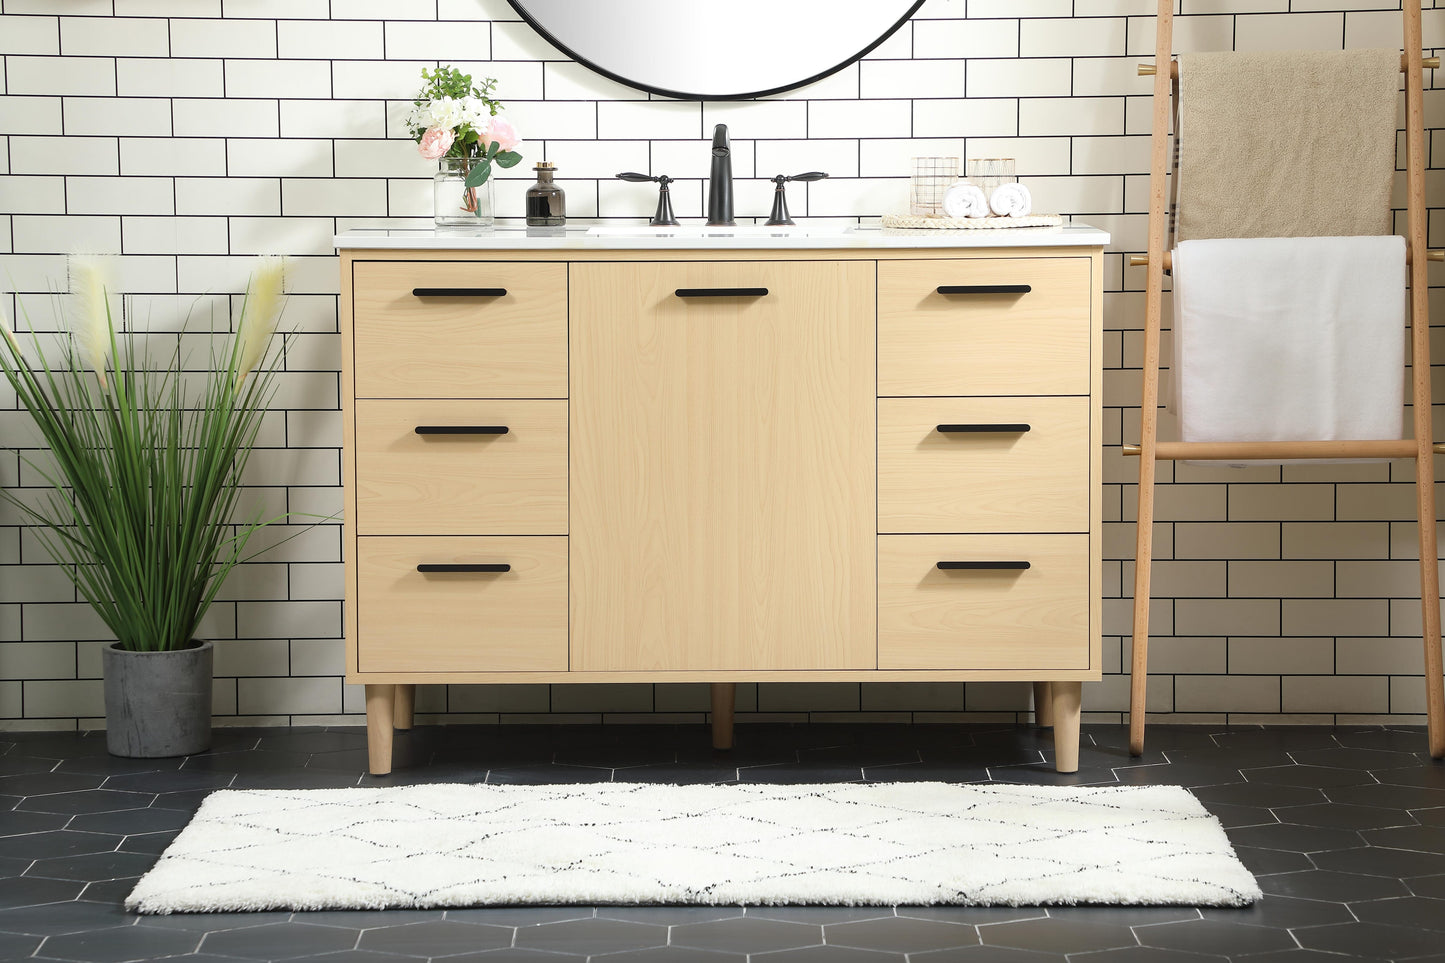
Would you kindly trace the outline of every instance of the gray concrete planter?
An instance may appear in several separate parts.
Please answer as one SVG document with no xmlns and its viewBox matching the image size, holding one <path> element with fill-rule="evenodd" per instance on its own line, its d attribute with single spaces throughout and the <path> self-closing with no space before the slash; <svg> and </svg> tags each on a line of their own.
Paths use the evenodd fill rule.
<svg viewBox="0 0 1445 963">
<path fill-rule="evenodd" d="M 193 641 L 190 647 L 172 651 L 142 652 L 123 650 L 115 642 L 103 649 L 103 666 L 107 748 L 112 755 L 133 758 L 157 758 L 191 754 L 208 749 L 211 739 L 212 676 L 213 648 L 210 642 Z"/>
</svg>

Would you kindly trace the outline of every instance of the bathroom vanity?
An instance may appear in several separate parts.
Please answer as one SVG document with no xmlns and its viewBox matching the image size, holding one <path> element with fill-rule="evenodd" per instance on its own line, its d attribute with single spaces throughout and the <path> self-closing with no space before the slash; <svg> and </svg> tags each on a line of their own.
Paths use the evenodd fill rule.
<svg viewBox="0 0 1445 963">
<path fill-rule="evenodd" d="M 585 229 L 542 238 L 511 229 L 473 238 L 422 231 L 357 231 L 340 235 L 347 682 L 365 684 L 372 773 L 390 772 L 393 726 L 409 728 L 416 683 L 711 682 L 715 746 L 731 745 L 733 685 L 743 681 L 1033 681 L 1041 717 L 1052 713 L 1059 771 L 1076 770 L 1081 684 L 1100 675 L 1101 321 L 1103 232 L 1088 228 L 920 232 L 684 229 Z"/>
</svg>

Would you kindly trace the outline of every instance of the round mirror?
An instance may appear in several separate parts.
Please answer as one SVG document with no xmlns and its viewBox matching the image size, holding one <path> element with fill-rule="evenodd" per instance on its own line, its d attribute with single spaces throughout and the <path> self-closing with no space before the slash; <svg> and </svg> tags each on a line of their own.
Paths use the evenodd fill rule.
<svg viewBox="0 0 1445 963">
<path fill-rule="evenodd" d="M 614 80 L 656 94 L 691 100 L 741 99 L 775 93 L 812 83 L 859 59 L 898 29 L 922 5 L 922 0 L 734 0 L 704 4 L 666 0 L 508 0 L 518 13 L 549 41 L 578 62 Z"/>
</svg>

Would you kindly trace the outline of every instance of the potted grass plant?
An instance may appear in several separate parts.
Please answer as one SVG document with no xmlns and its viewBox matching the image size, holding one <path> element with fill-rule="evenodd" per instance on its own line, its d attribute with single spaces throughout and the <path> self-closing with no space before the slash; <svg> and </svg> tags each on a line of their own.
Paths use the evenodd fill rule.
<svg viewBox="0 0 1445 963">
<path fill-rule="evenodd" d="M 48 485 L 38 499 L 32 490 L 0 492 L 31 526 L 39 541 L 117 638 L 103 650 L 107 748 L 124 757 L 161 757 L 194 753 L 209 747 L 211 734 L 212 644 L 195 639 L 197 628 L 231 570 L 246 557 L 248 541 L 268 520 L 237 520 L 242 475 L 272 393 L 280 354 L 267 358 L 281 308 L 282 268 L 279 258 L 262 258 L 252 274 L 233 330 L 215 334 L 205 373 L 188 371 L 178 338 L 166 364 L 151 365 L 153 335 L 138 338 L 134 326 L 116 324 L 106 258 L 73 258 L 70 327 L 51 345 L 32 330 L 22 341 L 0 316 L 0 367 L 49 448 L 44 458 L 22 456 Z"/>
</svg>

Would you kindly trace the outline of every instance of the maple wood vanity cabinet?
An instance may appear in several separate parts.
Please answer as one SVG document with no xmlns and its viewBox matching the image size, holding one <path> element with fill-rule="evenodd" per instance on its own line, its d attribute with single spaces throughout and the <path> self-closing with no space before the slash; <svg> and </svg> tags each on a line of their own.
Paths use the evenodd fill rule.
<svg viewBox="0 0 1445 963">
<path fill-rule="evenodd" d="M 365 685 L 371 772 L 390 772 L 392 729 L 410 727 L 416 683 L 711 682 L 714 745 L 731 746 L 734 684 L 745 681 L 1033 681 L 1039 722 L 1054 725 L 1059 771 L 1076 770 L 1081 682 L 1100 679 L 1102 231 L 1073 226 L 1055 231 L 966 231 L 946 236 L 792 230 L 769 236 L 527 236 L 518 230 L 477 237 L 380 231 L 340 234 L 347 681 Z"/>
</svg>

